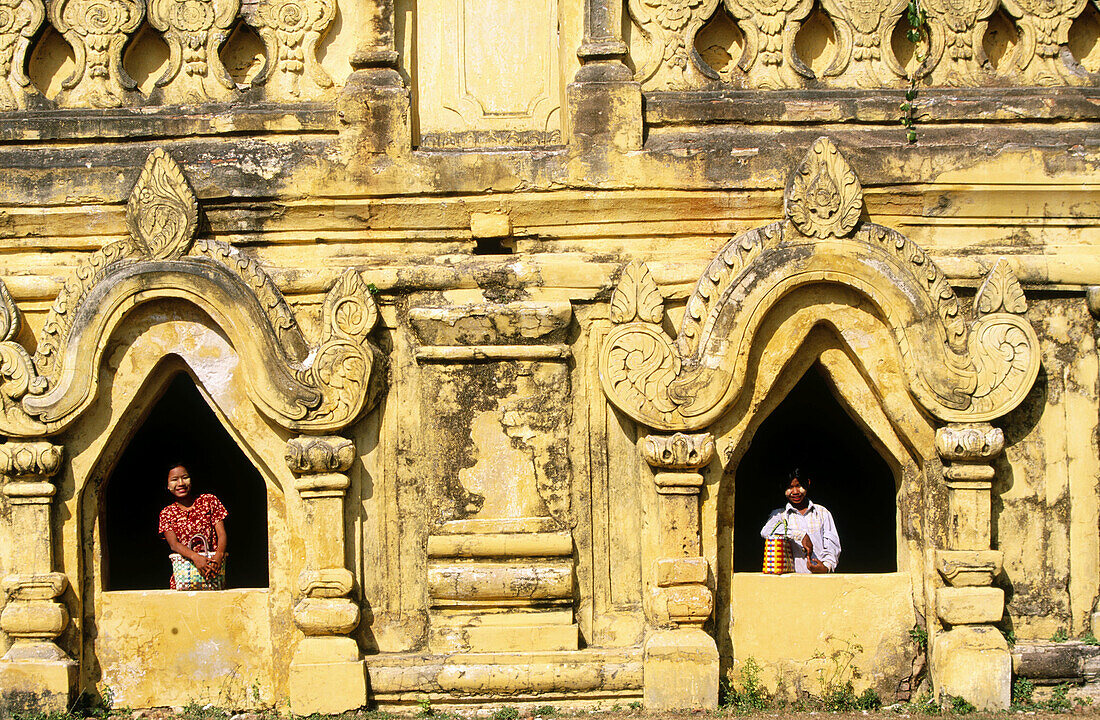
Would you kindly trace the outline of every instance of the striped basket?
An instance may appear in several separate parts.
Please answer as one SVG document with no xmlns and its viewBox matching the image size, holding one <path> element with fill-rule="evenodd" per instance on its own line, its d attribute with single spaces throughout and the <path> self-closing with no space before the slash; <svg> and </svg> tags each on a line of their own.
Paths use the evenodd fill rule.
<svg viewBox="0 0 1100 720">
<path fill-rule="evenodd" d="M 763 574 L 781 574 L 793 572 L 794 566 L 788 542 L 785 537 L 765 538 L 765 546 L 763 566 Z"/>
<path fill-rule="evenodd" d="M 217 574 L 210 578 L 206 578 L 191 561 L 177 553 L 171 553 L 169 557 L 172 564 L 176 590 L 184 591 L 205 590 L 223 590 L 225 586 L 225 569 L 227 554 L 223 556 Z M 192 549 L 197 541 L 201 541 L 202 549 L 199 553 L 209 560 L 216 553 L 209 551 L 206 541 L 202 536 L 196 535 L 191 542 Z"/>
</svg>

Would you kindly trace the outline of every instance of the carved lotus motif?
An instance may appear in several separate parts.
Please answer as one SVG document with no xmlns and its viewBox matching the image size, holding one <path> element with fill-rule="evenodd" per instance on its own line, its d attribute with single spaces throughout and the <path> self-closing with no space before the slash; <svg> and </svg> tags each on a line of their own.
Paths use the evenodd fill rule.
<svg viewBox="0 0 1100 720">
<path fill-rule="evenodd" d="M 268 83 L 275 93 L 284 93 L 295 99 L 314 97 L 322 90 L 332 86 L 333 82 L 317 61 L 316 52 L 317 45 L 330 26 L 335 14 L 334 0 L 262 0 L 250 22 L 255 25 L 267 48 L 267 65 L 257 82 Z"/>
<path fill-rule="evenodd" d="M 141 254 L 154 259 L 178 258 L 187 252 L 197 227 L 197 202 L 180 168 L 167 153 L 158 148 L 150 155 L 132 192 L 127 208 L 127 221 L 133 241 Z"/>
<path fill-rule="evenodd" d="M 932 81 L 936 84 L 959 86 L 981 83 L 985 78 L 988 62 L 981 45 L 989 17 L 997 8 L 998 0 L 925 0 L 922 5 L 928 15 L 931 32 L 931 45 L 929 63 L 932 67 Z"/>
<path fill-rule="evenodd" d="M 666 29 L 673 31 L 678 31 L 683 29 L 691 19 L 693 9 L 697 8 L 702 4 L 702 0 L 644 0 L 645 4 L 654 10 L 654 16 L 659 24 Z"/>
<path fill-rule="evenodd" d="M 60 0 L 50 6 L 50 20 L 74 49 L 75 67 L 71 76 L 62 83 L 65 93 L 60 102 L 65 105 L 103 107 L 114 107 L 123 104 L 127 91 L 135 88 L 136 84 L 122 69 L 122 53 L 131 33 L 136 31 L 144 17 L 145 5 L 137 0 Z"/>
<path fill-rule="evenodd" d="M 30 83 L 22 71 L 30 41 L 44 20 L 45 14 L 43 3 L 39 0 L 0 0 L 0 110 L 11 110 L 23 107 Z"/>
<path fill-rule="evenodd" d="M 834 62 L 823 73 L 826 77 L 841 76 L 845 84 L 853 83 L 857 86 L 869 88 L 896 85 L 905 74 L 893 53 L 890 35 L 905 9 L 907 0 L 890 0 L 885 3 L 868 0 L 822 0 L 823 5 L 833 20 L 839 42 Z"/>
<path fill-rule="evenodd" d="M 235 89 L 235 84 L 223 66 L 217 50 L 225 41 L 240 8 L 239 0 L 149 0 L 149 21 L 154 27 L 163 32 L 170 51 L 168 66 L 156 83 L 163 102 L 191 103 L 228 99 Z"/>
<path fill-rule="evenodd" d="M 1070 28 L 1075 18 L 1082 13 L 1086 5 L 1086 0 L 1004 0 L 1004 6 L 1008 12 L 1018 19 L 1017 23 L 1020 30 L 1020 42 L 1016 57 L 1019 72 L 1015 79 L 1027 84 L 1052 85 L 1069 83 L 1076 84 L 1083 82 L 1084 78 L 1071 71 L 1061 57 L 1062 48 L 1068 44 Z"/>
<path fill-rule="evenodd" d="M 794 51 L 794 40 L 803 20 L 808 16 L 813 6 L 812 0 L 724 0 L 728 10 L 739 21 L 739 25 L 745 34 L 746 48 L 739 64 L 751 86 L 772 89 L 801 86 L 801 78 L 813 78 L 813 74 L 798 58 Z"/>
<path fill-rule="evenodd" d="M 849 234 L 855 226 L 862 208 L 862 189 L 858 179 L 831 141 L 826 138 L 820 138 L 815 143 L 807 157 L 794 173 L 788 186 L 786 205 L 787 216 L 803 234 L 814 237 L 841 236 Z"/>
</svg>

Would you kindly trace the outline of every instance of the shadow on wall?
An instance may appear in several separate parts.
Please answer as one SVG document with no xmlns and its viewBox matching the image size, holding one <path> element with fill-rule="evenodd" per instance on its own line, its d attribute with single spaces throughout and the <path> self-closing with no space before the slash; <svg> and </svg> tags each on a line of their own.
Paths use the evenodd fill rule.
<svg viewBox="0 0 1100 720">
<path fill-rule="evenodd" d="M 809 498 L 832 511 L 843 547 L 837 572 L 860 573 L 893 572 L 897 570 L 896 485 L 892 470 L 836 400 L 815 363 L 759 428 L 736 470 L 733 539 L 735 572 L 761 572 L 764 543 L 758 533 L 772 510 L 785 505 L 784 483 L 791 468 L 799 467 L 813 479 Z"/>
<path fill-rule="evenodd" d="M 104 590 L 134 590 L 167 589 L 171 570 L 168 545 L 158 533 L 159 512 L 172 501 L 165 488 L 169 464 L 181 461 L 190 471 L 195 494 L 212 493 L 219 498 L 229 512 L 226 521 L 229 553 L 226 568 L 227 588 L 262 588 L 268 586 L 267 511 L 266 487 L 261 475 L 227 433 L 186 372 L 177 375 L 126 447 L 106 484 L 101 505 L 104 581 Z"/>
</svg>

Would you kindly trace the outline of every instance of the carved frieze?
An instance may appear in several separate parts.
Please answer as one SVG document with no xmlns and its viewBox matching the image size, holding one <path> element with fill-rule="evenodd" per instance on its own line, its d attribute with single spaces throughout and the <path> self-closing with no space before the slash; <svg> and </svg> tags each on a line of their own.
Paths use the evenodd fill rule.
<svg viewBox="0 0 1100 720">
<path fill-rule="evenodd" d="M 795 51 L 795 37 L 813 7 L 813 0 L 725 0 L 725 6 L 737 20 L 745 38 L 744 52 L 737 65 L 746 74 L 746 82 L 750 87 L 767 89 L 798 88 L 808 79 L 814 79 L 814 74 L 798 57 Z"/>
<path fill-rule="evenodd" d="M 71 76 L 62 83 L 63 91 L 58 100 L 59 105 L 74 107 L 117 107 L 126 103 L 137 83 L 123 69 L 122 60 L 123 50 L 130 37 L 139 27 L 145 15 L 145 4 L 136 0 L 56 0 L 49 5 L 49 20 L 73 48 L 75 66 Z"/>
<path fill-rule="evenodd" d="M 905 74 L 894 54 L 891 44 L 891 34 L 907 5 L 907 0 L 895 0 L 885 3 L 868 0 L 822 0 L 822 4 L 832 20 L 836 29 L 838 44 L 834 61 L 822 74 L 828 78 L 836 77 L 838 84 L 863 88 L 879 88 L 899 85 Z"/>
<path fill-rule="evenodd" d="M 1028 321 L 1010 310 L 1020 307 L 1008 265 L 996 266 L 980 304 L 990 310 L 969 321 L 962 315 L 958 298 L 935 263 L 916 245 L 896 231 L 858 219 L 863 207 L 858 179 L 831 142 L 818 141 L 794 176 L 787 190 L 785 219 L 734 238 L 706 269 L 689 298 L 678 338 L 668 338 L 652 310 L 647 319 L 625 310 L 618 316 L 633 318 L 617 324 L 607 336 L 600 357 L 600 375 L 607 397 L 627 414 L 650 427 L 667 430 L 693 430 L 707 427 L 737 399 L 745 379 L 748 350 L 761 318 L 776 299 L 804 285 L 835 282 L 853 288 L 878 307 L 897 340 L 912 395 L 933 415 L 951 422 L 980 422 L 1003 415 L 1022 401 L 1039 371 L 1038 339 Z M 638 270 L 625 272 L 612 301 L 612 307 L 639 307 L 644 304 Z M 991 298 L 998 287 L 1010 298 L 995 303 Z"/>
<path fill-rule="evenodd" d="M 1085 74 L 1072 72 L 1063 59 L 1063 51 L 1068 51 L 1069 31 L 1074 21 L 1085 9 L 1088 0 L 1003 0 L 1004 8 L 1017 19 L 1020 37 L 1015 66 L 1012 79 L 1019 84 L 1047 86 L 1071 84 L 1080 84 L 1086 80 Z"/>
<path fill-rule="evenodd" d="M 167 68 L 156 83 L 158 91 L 154 97 L 167 104 L 188 104 L 231 99 L 237 87 L 220 60 L 219 49 L 228 37 L 240 9 L 240 0 L 148 0 L 149 23 L 162 33 L 170 54 Z"/>
<path fill-rule="evenodd" d="M 718 75 L 703 62 L 694 47 L 695 36 L 718 7 L 718 0 L 629 0 L 629 11 L 650 42 L 650 53 L 639 65 L 636 77 L 646 89 L 669 90 L 682 90 L 698 88 L 718 79 Z"/>
<path fill-rule="evenodd" d="M 312 345 L 303 334 L 283 296 L 258 263 L 223 242 L 207 238 L 193 240 L 197 221 L 197 202 L 179 167 L 165 152 L 152 152 L 132 192 L 127 209 L 128 238 L 110 244 L 93 254 L 61 290 L 47 318 L 33 359 L 13 340 L 19 313 L 5 291 L 0 288 L 0 373 L 1 433 L 18 437 L 51 435 L 66 428 L 95 400 L 99 373 L 88 371 L 99 366 L 105 342 L 133 304 L 166 297 L 193 303 L 219 324 L 241 356 L 251 399 L 262 412 L 288 429 L 322 432 L 338 430 L 355 421 L 375 401 L 380 381 L 375 371 L 383 356 L 367 339 L 379 316 L 369 290 L 356 271 L 350 269 L 333 285 L 324 302 L 321 338 Z"/>
<path fill-rule="evenodd" d="M 922 0 L 921 7 L 927 12 L 931 44 L 928 63 L 932 69 L 931 80 L 934 85 L 963 86 L 983 85 L 988 79 L 989 63 L 983 49 L 982 42 L 988 23 L 988 19 L 997 8 L 999 0 Z"/>
<path fill-rule="evenodd" d="M 0 110 L 12 110 L 25 108 L 27 95 L 35 92 L 24 71 L 29 45 L 45 18 L 45 7 L 42 0 L 0 0 Z"/>
<path fill-rule="evenodd" d="M 268 99 L 299 100 L 311 100 L 319 97 L 334 83 L 318 62 L 317 47 L 332 23 L 336 7 L 334 0 L 260 0 L 254 12 L 246 18 L 257 30 L 266 47 L 266 65 L 253 84 L 265 84 Z"/>
</svg>

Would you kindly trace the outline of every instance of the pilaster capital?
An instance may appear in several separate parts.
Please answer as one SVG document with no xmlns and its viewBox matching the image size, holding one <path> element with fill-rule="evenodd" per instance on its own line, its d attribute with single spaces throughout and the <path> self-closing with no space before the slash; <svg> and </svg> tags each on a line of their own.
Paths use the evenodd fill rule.
<svg viewBox="0 0 1100 720">
<path fill-rule="evenodd" d="M 948 585 L 956 587 L 986 586 L 992 584 L 995 577 L 1000 574 L 1003 567 L 1003 552 L 995 550 L 976 551 L 970 550 L 936 550 L 935 555 L 935 567 Z"/>
<path fill-rule="evenodd" d="M 935 439 L 936 449 L 942 460 L 956 463 L 988 463 L 1003 451 L 1005 442 L 1003 431 L 987 423 L 953 423 L 937 429 Z"/>
<path fill-rule="evenodd" d="M 648 464 L 655 468 L 666 470 L 698 470 L 711 462 L 715 453 L 715 445 L 714 436 L 710 433 L 687 434 L 678 432 L 670 436 L 662 435 L 647 435 L 642 446 L 642 453 Z"/>
<path fill-rule="evenodd" d="M 285 453 L 285 459 L 288 466 L 294 473 L 301 475 L 343 473 L 349 469 L 355 458 L 355 447 L 353 442 L 347 438 L 336 436 L 299 436 L 288 441 Z"/>
<path fill-rule="evenodd" d="M 64 573 L 49 573 L 25 574 L 14 574 L 6 576 L 0 582 L 0 592 L 3 596 L 12 600 L 33 601 L 53 600 L 60 597 L 68 586 L 68 578 Z"/>
<path fill-rule="evenodd" d="M 0 445 L 0 473 L 23 482 L 46 481 L 57 473 L 61 466 L 63 455 L 63 447 L 46 441 L 8 441 Z"/>
</svg>

